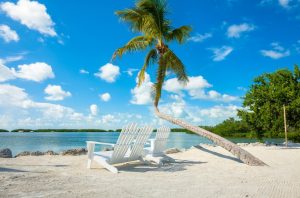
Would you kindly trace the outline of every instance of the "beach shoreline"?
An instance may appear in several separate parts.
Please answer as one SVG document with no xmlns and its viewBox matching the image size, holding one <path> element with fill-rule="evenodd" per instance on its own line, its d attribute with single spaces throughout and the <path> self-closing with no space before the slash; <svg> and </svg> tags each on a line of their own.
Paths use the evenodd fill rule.
<svg viewBox="0 0 300 198">
<path fill-rule="evenodd" d="M 218 146 L 201 145 L 176 154 L 168 154 L 177 161 L 174 163 L 168 163 L 160 167 L 133 163 L 119 166 L 120 174 L 113 174 L 96 164 L 92 164 L 92 169 L 86 169 L 87 155 L 75 156 L 47 155 L 39 156 L 24 156 L 16 158 L 0 158 L 0 197 L 155 197 L 159 196 L 166 197 L 194 197 L 198 196 L 205 197 L 297 197 L 300 193 L 300 147 L 287 148 L 275 146 L 244 146 L 242 147 L 269 165 L 262 167 L 249 166 L 240 162 L 230 153 Z"/>
</svg>

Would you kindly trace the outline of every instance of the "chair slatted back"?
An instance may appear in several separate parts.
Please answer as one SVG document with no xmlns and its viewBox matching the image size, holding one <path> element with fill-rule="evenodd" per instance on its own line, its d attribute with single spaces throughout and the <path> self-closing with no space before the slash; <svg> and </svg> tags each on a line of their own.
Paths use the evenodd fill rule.
<svg viewBox="0 0 300 198">
<path fill-rule="evenodd" d="M 166 148 L 166 144 L 169 136 L 170 134 L 170 128 L 165 126 L 162 127 L 157 129 L 156 137 L 155 138 L 154 143 L 153 154 L 159 154 L 163 153 L 163 152 Z"/>
<path fill-rule="evenodd" d="M 153 130 L 154 129 L 150 126 L 146 126 L 139 128 L 136 138 L 133 144 L 131 152 L 129 158 L 130 161 L 137 160 L 141 158 L 143 156 L 144 152 L 144 145 L 145 145 Z"/>
<path fill-rule="evenodd" d="M 126 126 L 122 129 L 122 130 L 117 141 L 116 145 L 114 146 L 114 150 L 111 158 L 109 161 L 110 164 L 114 164 L 119 163 L 126 162 L 128 161 L 128 157 L 126 157 L 127 154 L 131 152 L 131 147 L 136 137 L 138 131 L 137 124 L 130 124 Z"/>
</svg>

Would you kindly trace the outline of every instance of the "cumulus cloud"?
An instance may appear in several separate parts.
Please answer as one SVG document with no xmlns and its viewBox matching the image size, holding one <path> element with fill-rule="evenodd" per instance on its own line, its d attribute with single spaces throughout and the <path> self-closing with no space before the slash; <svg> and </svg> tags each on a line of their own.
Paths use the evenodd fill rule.
<svg viewBox="0 0 300 198">
<path fill-rule="evenodd" d="M 16 78 L 12 71 L 7 67 L 5 65 L 1 64 L 1 60 L 0 62 L 0 82 L 3 82 L 14 79 Z"/>
<path fill-rule="evenodd" d="M 189 38 L 188 37 L 188 41 L 197 42 L 202 42 L 207 39 L 212 37 L 212 34 L 210 33 L 207 33 L 203 34 L 196 34 L 196 35 Z"/>
<path fill-rule="evenodd" d="M 98 106 L 96 104 L 92 104 L 91 106 L 90 104 L 90 112 L 92 116 L 97 116 L 98 112 Z"/>
<path fill-rule="evenodd" d="M 96 76 L 109 83 L 115 82 L 117 77 L 120 75 L 120 69 L 119 67 L 114 65 L 110 63 L 108 63 L 103 66 L 99 68 L 99 72 L 94 74 Z"/>
<path fill-rule="evenodd" d="M 278 59 L 289 56 L 290 55 L 290 51 L 289 50 L 284 48 L 280 45 L 278 44 L 280 43 L 273 42 L 272 44 L 271 42 L 272 49 L 268 50 L 262 50 L 260 51 L 263 56 L 268 57 L 274 59 Z"/>
<path fill-rule="evenodd" d="M 23 79 L 30 80 L 38 82 L 40 82 L 46 79 L 50 78 L 54 78 L 55 76 L 50 65 L 47 64 L 42 62 L 35 62 L 37 63 L 18 65 L 18 69 L 12 68 L 10 68 L 3 64 L 5 64 L 5 63 L 17 61 L 22 59 L 24 57 L 20 55 L 20 56 L 9 57 L 4 59 L 0 59 L 0 82 L 4 82 L 10 80 L 18 78 Z"/>
<path fill-rule="evenodd" d="M 149 74 L 145 73 L 145 79 L 142 85 L 138 86 L 140 87 L 137 86 L 133 89 L 131 89 L 132 98 L 130 102 L 133 104 L 140 105 L 150 104 L 152 101 L 151 93 L 153 84 L 150 79 L 150 78 Z M 136 78 L 136 83 L 138 83 L 138 78 Z"/>
<path fill-rule="evenodd" d="M 181 94 L 182 96 L 182 92 L 185 91 L 194 99 L 201 99 L 214 101 L 229 102 L 236 101 L 240 98 L 233 96 L 231 96 L 227 94 L 221 94 L 215 90 L 211 90 L 207 92 L 205 89 L 212 87 L 212 85 L 208 83 L 206 79 L 205 80 L 202 76 L 198 76 L 192 77 L 194 76 L 190 77 L 189 76 L 189 81 L 185 86 L 178 81 L 177 78 L 173 78 L 166 80 L 163 89 L 167 91 L 172 93 Z"/>
<path fill-rule="evenodd" d="M 227 36 L 230 38 L 239 38 L 243 32 L 244 33 L 249 32 L 254 30 L 255 28 L 255 26 L 251 24 L 244 23 L 242 24 L 236 25 L 236 24 L 229 26 L 227 30 Z"/>
<path fill-rule="evenodd" d="M 44 91 L 48 96 L 45 97 L 46 100 L 54 101 L 58 101 L 63 100 L 67 97 L 70 97 L 71 95 L 71 93 L 67 91 L 65 91 L 60 87 L 62 86 L 56 85 L 51 85 L 51 84 L 47 86 Z"/>
<path fill-rule="evenodd" d="M 99 107 L 96 105 L 90 105 L 90 112 L 86 115 L 76 111 L 72 108 L 61 105 L 43 102 L 37 102 L 31 99 L 31 97 L 26 93 L 25 89 L 9 84 L 0 84 L 0 128 L 5 128 L 9 129 L 16 128 L 30 128 L 34 129 L 39 128 L 96 128 L 113 129 L 120 128 L 126 124 L 133 121 L 140 124 L 144 124 L 145 121 L 140 114 L 119 113 L 115 113 L 99 116 Z"/>
<path fill-rule="evenodd" d="M 163 89 L 169 92 L 178 93 L 182 91 L 183 90 L 189 91 L 194 90 L 208 88 L 212 86 L 212 85 L 208 83 L 206 79 L 205 79 L 201 76 L 192 76 L 190 77 L 189 78 L 189 82 L 185 85 L 182 84 L 175 78 L 168 79 L 165 83 L 163 87 Z"/>
<path fill-rule="evenodd" d="M 7 43 L 14 41 L 15 42 L 19 41 L 19 36 L 16 31 L 12 30 L 9 26 L 5 25 L 0 25 L 0 37 Z"/>
<path fill-rule="evenodd" d="M 100 95 L 99 94 L 100 99 L 105 102 L 107 102 L 111 99 L 111 95 L 108 93 L 104 93 Z"/>
<path fill-rule="evenodd" d="M 18 78 L 40 82 L 49 78 L 54 78 L 55 76 L 52 70 L 52 67 L 46 63 L 42 62 L 35 62 L 37 63 L 19 65 L 17 70 L 13 68 L 11 70 L 16 77 Z"/>
<path fill-rule="evenodd" d="M 174 100 L 172 102 L 164 103 L 160 105 L 160 110 L 163 112 L 171 115 L 178 118 L 181 118 L 197 125 L 214 125 L 221 122 L 226 119 L 230 117 L 237 117 L 237 110 L 241 107 L 239 107 L 235 105 L 228 104 L 230 105 L 218 105 L 202 108 L 204 107 L 194 106 L 189 104 L 179 95 L 173 95 L 170 97 Z"/>
<path fill-rule="evenodd" d="M 80 69 L 79 73 L 80 71 L 80 74 L 89 74 L 89 72 L 83 69 Z"/>
<path fill-rule="evenodd" d="M 50 16 L 47 12 L 47 9 L 45 5 L 40 3 L 37 1 L 24 0 L 20 0 L 16 3 L 10 2 L 5 2 L 0 4 L 0 9 L 8 16 L 12 19 L 19 22 L 24 25 L 30 29 L 35 30 L 45 35 L 55 37 L 53 36 L 58 36 L 54 28 L 54 24 L 55 25 Z"/>
<path fill-rule="evenodd" d="M 224 60 L 233 50 L 233 48 L 229 46 L 223 46 L 219 48 L 210 48 L 209 51 L 210 49 L 213 53 L 213 56 L 212 57 L 213 61 L 217 61 L 216 62 Z"/>
</svg>

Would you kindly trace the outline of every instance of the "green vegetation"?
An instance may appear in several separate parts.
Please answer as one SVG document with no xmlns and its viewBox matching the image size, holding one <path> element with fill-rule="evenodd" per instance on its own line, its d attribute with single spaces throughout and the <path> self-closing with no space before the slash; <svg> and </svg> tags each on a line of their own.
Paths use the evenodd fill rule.
<svg viewBox="0 0 300 198">
<path fill-rule="evenodd" d="M 4 129 L 0 129 L 0 132 L 9 132 L 9 131 Z"/>
<path fill-rule="evenodd" d="M 243 109 L 239 110 L 238 113 L 239 120 L 235 120 L 234 118 L 230 118 L 215 126 L 200 126 L 200 127 L 224 137 L 234 137 L 238 138 L 242 137 L 249 138 L 284 138 L 283 109 L 283 105 L 286 105 L 286 110 L 288 133 L 288 139 L 296 142 L 300 142 L 300 72 L 299 68 L 296 64 L 293 71 L 286 69 L 282 69 L 272 73 L 266 73 L 261 75 L 254 79 L 254 82 L 250 89 L 245 95 L 243 103 Z M 179 132 L 183 131 L 189 133 L 193 132 L 179 128 L 176 129 L 172 129 L 173 132 Z"/>
<path fill-rule="evenodd" d="M 10 132 L 31 132 L 34 130 L 28 129 L 15 129 Z"/>
<path fill-rule="evenodd" d="M 243 104 L 244 110 L 239 110 L 238 115 L 242 121 L 246 124 L 250 131 L 255 132 L 257 138 L 266 137 L 281 137 L 284 130 L 283 117 L 283 105 L 286 105 L 286 111 L 288 130 L 290 134 L 293 134 L 293 139 L 299 138 L 300 128 L 300 72 L 299 68 L 296 64 L 293 72 L 287 69 L 282 69 L 272 73 L 266 73 L 254 79 L 254 83 L 246 94 Z"/>
</svg>

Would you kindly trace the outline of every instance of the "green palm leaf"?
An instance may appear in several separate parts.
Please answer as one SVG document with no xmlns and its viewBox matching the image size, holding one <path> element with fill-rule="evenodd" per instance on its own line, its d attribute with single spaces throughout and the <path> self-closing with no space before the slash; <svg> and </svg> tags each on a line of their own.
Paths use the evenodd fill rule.
<svg viewBox="0 0 300 198">
<path fill-rule="evenodd" d="M 116 50 L 113 55 L 112 59 L 115 59 L 117 56 L 122 57 L 123 54 L 127 52 L 132 52 L 147 49 L 145 48 L 152 46 L 154 42 L 154 39 L 150 37 L 141 36 L 137 36 L 132 39 L 124 46 Z"/>
<path fill-rule="evenodd" d="M 147 69 L 150 64 L 152 64 L 156 63 L 158 57 L 157 50 L 155 49 L 151 49 L 153 50 L 150 50 L 145 59 L 144 65 L 143 66 L 139 73 L 138 78 L 138 86 L 139 86 L 144 82 L 146 69 Z"/>
</svg>

